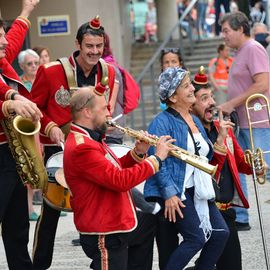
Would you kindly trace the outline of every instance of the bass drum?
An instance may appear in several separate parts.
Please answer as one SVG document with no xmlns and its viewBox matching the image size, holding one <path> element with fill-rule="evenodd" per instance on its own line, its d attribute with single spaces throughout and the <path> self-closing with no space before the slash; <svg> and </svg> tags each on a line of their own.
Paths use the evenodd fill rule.
<svg viewBox="0 0 270 270">
<path fill-rule="evenodd" d="M 48 205 L 57 210 L 61 211 L 72 212 L 72 209 L 70 203 L 70 192 L 66 183 L 63 170 L 63 151 L 60 151 L 49 158 L 46 164 L 46 168 L 48 176 L 48 186 L 47 190 L 44 194 L 44 199 Z"/>
<path fill-rule="evenodd" d="M 126 154 L 132 149 L 134 148 L 127 145 L 113 144 L 109 144 L 110 149 L 111 149 L 118 158 L 120 158 Z M 142 193 L 143 191 L 143 189 L 145 181 L 136 186 L 136 188 L 138 188 Z"/>
</svg>

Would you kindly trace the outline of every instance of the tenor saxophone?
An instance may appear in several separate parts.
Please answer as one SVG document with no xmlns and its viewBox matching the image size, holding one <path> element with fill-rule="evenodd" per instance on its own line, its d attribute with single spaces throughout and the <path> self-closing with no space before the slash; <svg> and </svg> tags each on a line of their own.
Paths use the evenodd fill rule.
<svg viewBox="0 0 270 270">
<path fill-rule="evenodd" d="M 35 140 L 34 135 L 38 133 L 40 129 L 40 122 L 34 123 L 30 119 L 21 117 L 21 116 L 5 118 L 1 121 L 1 123 L 9 143 L 9 147 L 11 151 L 12 155 L 15 160 L 16 164 L 16 168 L 20 178 L 24 184 L 28 184 L 34 189 L 41 189 L 45 192 L 47 188 L 48 181 L 48 177 L 39 148 Z"/>
<path fill-rule="evenodd" d="M 215 174 L 217 169 L 217 165 L 215 166 L 208 163 L 208 159 L 205 157 L 199 156 L 191 153 L 184 149 L 172 144 L 173 148 L 174 149 L 169 152 L 170 155 L 175 157 L 209 174 L 212 176 L 216 175 Z M 108 126 L 109 125 L 117 128 L 127 135 L 134 138 L 145 142 L 152 146 L 156 147 L 159 139 L 158 137 L 153 138 L 151 137 L 146 136 L 140 132 L 130 128 L 121 126 L 112 121 L 107 121 Z"/>
</svg>

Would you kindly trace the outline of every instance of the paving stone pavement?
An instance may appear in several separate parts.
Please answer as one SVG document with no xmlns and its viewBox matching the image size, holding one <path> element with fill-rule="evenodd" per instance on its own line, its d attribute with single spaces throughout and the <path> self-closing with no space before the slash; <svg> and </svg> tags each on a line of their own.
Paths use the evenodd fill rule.
<svg viewBox="0 0 270 270">
<path fill-rule="evenodd" d="M 50 269 L 55 270 L 84 270 L 89 269 L 90 260 L 86 256 L 80 247 L 75 247 L 71 245 L 71 240 L 77 238 L 78 235 L 73 224 L 73 213 L 68 213 L 67 217 L 60 217 L 59 224 L 57 231 L 54 253 L 53 263 Z M 250 224 L 253 228 L 249 231 L 245 232 L 239 232 L 242 249 L 243 270 L 263 270 L 267 268 L 265 263 L 261 237 L 259 226 L 258 217 L 253 184 L 251 177 L 248 177 L 249 201 L 251 205 L 250 214 Z M 270 249 L 270 204 L 264 202 L 270 199 L 270 183 L 268 182 L 262 186 L 258 185 L 261 207 L 265 230 L 266 241 L 268 244 L 268 249 Z M 2 241 L 0 241 L 0 269 L 4 270 L 8 269 L 6 262 Z M 31 222 L 30 235 L 29 233 L 29 249 L 31 253 L 35 222 Z M 154 250 L 154 255 L 153 270 L 158 270 L 158 260 L 156 248 Z M 36 207 L 37 213 L 40 209 Z"/>
</svg>

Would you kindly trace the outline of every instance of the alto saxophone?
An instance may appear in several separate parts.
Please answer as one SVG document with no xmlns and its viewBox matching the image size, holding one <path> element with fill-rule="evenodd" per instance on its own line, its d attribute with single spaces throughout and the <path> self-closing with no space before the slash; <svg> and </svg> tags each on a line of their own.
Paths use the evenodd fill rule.
<svg viewBox="0 0 270 270">
<path fill-rule="evenodd" d="M 9 147 L 14 158 L 16 162 L 16 168 L 21 180 L 22 180 L 23 184 L 28 184 L 34 189 L 41 189 L 46 192 L 48 182 L 48 178 L 47 174 L 40 151 L 35 141 L 34 135 L 38 133 L 40 129 L 40 122 L 34 123 L 30 119 L 19 116 L 15 117 L 5 118 L 1 121 L 2 126 L 7 137 L 9 143 Z"/>
<path fill-rule="evenodd" d="M 179 147 L 175 145 L 171 145 L 173 146 L 173 150 L 170 151 L 169 154 L 203 171 L 213 176 L 215 175 L 217 169 L 217 165 L 215 166 L 208 163 L 208 159 L 205 157 L 199 156 L 191 153 L 186 150 Z M 129 136 L 145 142 L 151 145 L 156 147 L 159 139 L 158 137 L 154 138 L 153 138 L 146 136 L 140 132 L 132 129 L 130 128 L 124 128 L 112 121 L 107 121 L 107 124 L 113 127 L 117 128 Z"/>
</svg>

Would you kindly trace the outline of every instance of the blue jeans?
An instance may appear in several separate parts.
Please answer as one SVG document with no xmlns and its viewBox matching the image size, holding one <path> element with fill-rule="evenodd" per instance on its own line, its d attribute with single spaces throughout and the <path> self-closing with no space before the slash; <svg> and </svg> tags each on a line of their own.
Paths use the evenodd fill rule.
<svg viewBox="0 0 270 270">
<path fill-rule="evenodd" d="M 253 131 L 254 146 L 255 148 L 259 147 L 264 151 L 269 151 L 270 149 L 270 129 L 268 128 L 254 128 Z M 244 151 L 247 149 L 251 149 L 249 129 L 245 128 L 246 129 L 240 129 L 239 135 L 238 138 L 238 142 Z M 236 212 L 237 216 L 236 221 L 239 222 L 244 223 L 248 223 L 249 219 L 248 210 L 244 208 L 235 207 Z M 240 174 L 240 179 L 242 188 L 245 195 L 248 199 L 248 192 L 247 188 L 246 177 L 244 174 Z M 269 167 L 270 165 L 270 154 L 266 154 L 265 153 L 264 158 Z M 268 170 L 267 176 L 267 180 L 270 181 L 270 171 Z"/>
<path fill-rule="evenodd" d="M 184 203 L 186 207 L 181 209 L 185 218 L 181 219 L 177 214 L 177 219 L 174 225 L 177 230 L 182 236 L 183 240 L 171 255 L 165 270 L 179 270 L 184 268 L 194 256 L 199 251 L 202 249 L 196 270 L 212 270 L 220 256 L 224 248 L 229 235 L 229 230 L 222 216 L 213 201 L 208 203 L 209 207 L 210 220 L 213 230 L 210 238 L 206 243 L 203 231 L 200 227 L 200 221 L 195 208 L 193 200 L 194 192 L 194 188 L 190 188 L 185 191 L 186 199 L 183 203 Z"/>
</svg>

